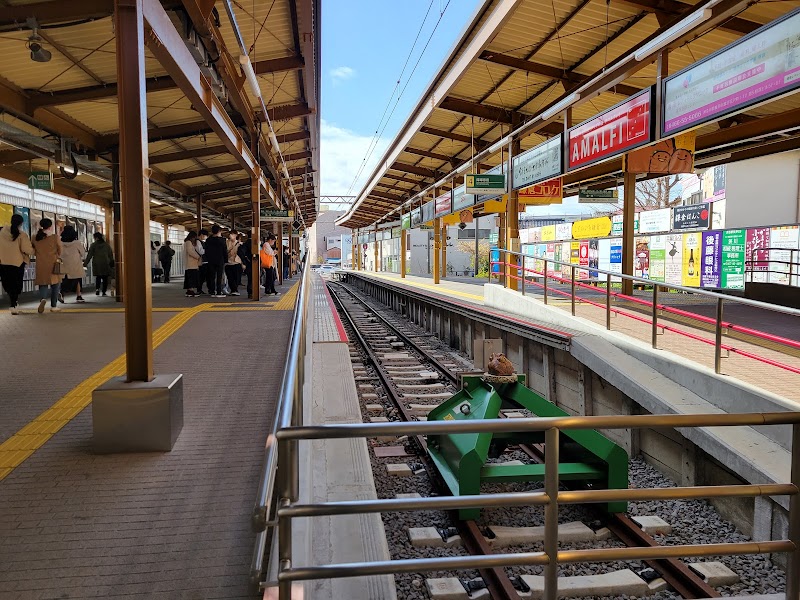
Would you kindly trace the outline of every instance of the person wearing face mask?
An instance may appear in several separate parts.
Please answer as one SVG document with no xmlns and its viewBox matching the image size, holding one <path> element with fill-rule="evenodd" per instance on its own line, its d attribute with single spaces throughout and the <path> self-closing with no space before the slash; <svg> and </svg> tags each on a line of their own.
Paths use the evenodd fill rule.
<svg viewBox="0 0 800 600">
<path fill-rule="evenodd" d="M 238 254 L 240 243 L 238 239 L 238 233 L 235 231 L 231 231 L 226 242 L 227 256 L 225 267 L 226 276 L 230 292 L 229 296 L 239 296 L 238 287 L 241 281 L 241 259 Z"/>
<path fill-rule="evenodd" d="M 3 288 L 10 299 L 10 312 L 14 315 L 19 314 L 18 305 L 18 299 L 23 287 L 24 268 L 34 253 L 34 249 L 28 234 L 21 229 L 24 221 L 22 215 L 14 214 L 11 218 L 10 227 L 3 227 L 0 231 L 0 278 Z"/>
<path fill-rule="evenodd" d="M 40 301 L 37 312 L 41 314 L 46 310 L 48 287 L 50 292 L 51 312 L 56 312 L 60 310 L 57 305 L 60 288 L 60 283 L 63 276 L 61 272 L 61 258 L 62 247 L 59 238 L 53 234 L 53 222 L 49 218 L 45 218 L 40 221 L 39 229 L 32 243 L 36 253 L 36 268 L 35 283 L 39 288 Z"/>
</svg>

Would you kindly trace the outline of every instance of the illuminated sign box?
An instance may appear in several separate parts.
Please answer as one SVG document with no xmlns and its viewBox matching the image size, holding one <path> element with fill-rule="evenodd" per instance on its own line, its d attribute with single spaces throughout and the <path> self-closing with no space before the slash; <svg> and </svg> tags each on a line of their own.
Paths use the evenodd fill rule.
<svg viewBox="0 0 800 600">
<path fill-rule="evenodd" d="M 512 189 L 518 189 L 557 177 L 563 173 L 562 162 L 562 135 L 557 135 L 543 143 L 513 157 L 512 166 Z"/>
<path fill-rule="evenodd" d="M 661 126 L 662 136 L 668 136 L 741 111 L 775 97 L 792 91 L 800 87 L 800 8 L 763 27 L 704 59 L 666 79 L 663 84 L 663 114 Z"/>
</svg>

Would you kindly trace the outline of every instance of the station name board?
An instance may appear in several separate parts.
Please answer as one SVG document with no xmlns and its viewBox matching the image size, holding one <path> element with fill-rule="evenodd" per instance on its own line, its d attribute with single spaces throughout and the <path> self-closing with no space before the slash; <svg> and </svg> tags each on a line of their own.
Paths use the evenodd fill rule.
<svg viewBox="0 0 800 600">
<path fill-rule="evenodd" d="M 562 135 L 557 135 L 541 144 L 521 153 L 513 158 L 512 169 L 512 189 L 518 189 L 552 179 L 562 174 Z"/>
</svg>

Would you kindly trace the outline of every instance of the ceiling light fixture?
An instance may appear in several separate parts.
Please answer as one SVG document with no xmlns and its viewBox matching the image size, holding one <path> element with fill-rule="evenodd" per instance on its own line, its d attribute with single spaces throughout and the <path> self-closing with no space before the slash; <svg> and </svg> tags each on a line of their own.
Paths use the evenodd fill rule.
<svg viewBox="0 0 800 600">
<path fill-rule="evenodd" d="M 677 24 L 650 41 L 637 50 L 634 55 L 635 60 L 641 62 L 653 54 L 662 49 L 696 26 L 712 18 L 713 12 L 710 7 L 717 3 L 712 1 L 708 6 L 694 12 Z"/>
<path fill-rule="evenodd" d="M 51 52 L 42 47 L 41 40 L 35 29 L 26 42 L 26 46 L 30 51 L 30 57 L 32 61 L 44 63 L 51 61 L 52 56 Z"/>
</svg>

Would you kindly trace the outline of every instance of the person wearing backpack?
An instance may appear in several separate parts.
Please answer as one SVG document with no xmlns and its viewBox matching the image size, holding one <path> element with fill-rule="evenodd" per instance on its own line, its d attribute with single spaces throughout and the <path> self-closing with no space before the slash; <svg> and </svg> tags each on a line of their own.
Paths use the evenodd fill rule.
<svg viewBox="0 0 800 600">
<path fill-rule="evenodd" d="M 171 247 L 171 242 L 167 239 L 158 251 L 158 257 L 164 273 L 164 283 L 170 283 L 170 273 L 172 260 L 175 252 Z"/>
<path fill-rule="evenodd" d="M 3 288 L 10 299 L 10 311 L 13 316 L 19 314 L 18 303 L 18 298 L 22 291 L 25 265 L 30 262 L 30 258 L 34 253 L 34 249 L 27 233 L 20 229 L 24 221 L 22 215 L 14 214 L 11 218 L 10 227 L 3 227 L 0 231 L 0 278 Z"/>
</svg>

